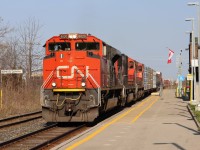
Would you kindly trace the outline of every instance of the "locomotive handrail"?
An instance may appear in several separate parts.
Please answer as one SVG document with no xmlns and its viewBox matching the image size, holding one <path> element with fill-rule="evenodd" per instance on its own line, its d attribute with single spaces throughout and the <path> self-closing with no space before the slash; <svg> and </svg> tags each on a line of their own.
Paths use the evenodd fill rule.
<svg viewBox="0 0 200 150">
<path fill-rule="evenodd" d="M 92 80 L 98 88 L 98 104 L 96 105 L 93 106 L 101 106 L 101 90 L 100 86 L 90 73 L 88 73 L 88 75 Z"/>
<path fill-rule="evenodd" d="M 40 89 L 40 102 L 43 107 L 44 105 L 44 98 L 43 91 L 44 93 L 44 88 L 49 81 L 53 75 L 54 69 L 49 75 L 42 85 Z"/>
<path fill-rule="evenodd" d="M 97 87 L 100 88 L 100 86 L 99 85 L 90 73 L 88 73 L 88 76 L 91 77 L 91 78 Z"/>
</svg>

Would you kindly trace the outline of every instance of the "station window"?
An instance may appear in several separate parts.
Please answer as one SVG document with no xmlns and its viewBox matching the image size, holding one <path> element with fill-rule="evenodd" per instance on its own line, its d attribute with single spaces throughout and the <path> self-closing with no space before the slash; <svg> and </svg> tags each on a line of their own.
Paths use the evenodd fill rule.
<svg viewBox="0 0 200 150">
<path fill-rule="evenodd" d="M 76 50 L 99 50 L 100 45 L 99 47 L 100 44 L 97 42 L 77 42 L 75 46 L 76 46 Z"/>
<path fill-rule="evenodd" d="M 65 51 L 69 51 L 71 48 L 71 44 L 68 42 L 57 42 L 55 43 L 49 43 L 49 51 L 52 51 L 50 52 L 55 51 L 60 51 L 58 50 Z"/>
</svg>

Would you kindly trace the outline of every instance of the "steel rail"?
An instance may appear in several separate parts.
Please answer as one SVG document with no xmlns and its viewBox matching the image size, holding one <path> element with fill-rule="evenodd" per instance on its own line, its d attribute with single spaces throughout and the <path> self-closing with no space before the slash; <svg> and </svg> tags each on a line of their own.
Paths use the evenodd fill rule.
<svg viewBox="0 0 200 150">
<path fill-rule="evenodd" d="M 44 131 L 55 127 L 57 126 L 57 124 L 53 124 L 53 125 L 48 126 L 42 129 L 29 133 L 21 136 L 7 141 L 0 143 L 0 149 L 2 146 L 2 148 L 16 142 L 28 137 L 33 135 Z"/>
<path fill-rule="evenodd" d="M 28 116 L 36 114 L 42 113 L 42 111 L 35 111 L 37 112 L 28 113 L 15 116 L 9 117 L 10 118 L 0 119 L 0 122 L 2 122 L 10 120 L 19 118 Z"/>
<path fill-rule="evenodd" d="M 46 147 L 44 146 L 49 146 L 50 144 L 54 144 L 54 142 L 56 142 L 69 135 L 69 137 L 72 133 L 77 131 L 82 128 L 86 126 L 85 124 L 81 125 L 77 127 L 73 127 L 72 129 L 66 131 L 60 130 L 59 132 L 60 127 L 58 127 L 57 124 L 54 124 L 47 127 L 36 131 L 16 138 L 11 140 L 0 143 L 0 148 L 5 149 L 12 149 L 12 147 L 18 148 L 14 146 L 22 144 L 23 142 L 23 146 L 27 146 L 28 149 L 33 150 L 44 148 Z M 36 143 L 35 142 L 32 146 L 30 145 L 26 145 L 28 141 L 36 139 L 46 139 L 47 137 L 45 136 L 49 136 L 48 138 L 49 139 L 44 141 L 42 140 L 35 141 Z M 53 130 L 53 136 L 52 136 L 48 134 L 52 134 L 51 130 L 52 132 Z M 58 131 L 58 135 L 54 135 L 56 131 L 57 133 Z M 70 129 L 68 128 L 62 128 L 65 129 Z M 59 128 L 57 130 L 56 126 L 57 127 Z"/>
<path fill-rule="evenodd" d="M 42 116 L 36 116 L 38 117 L 34 117 L 23 120 L 10 123 L 2 125 L 0 125 L 0 130 L 2 128 L 11 126 L 23 123 L 28 122 L 33 120 L 42 118 Z"/>
<path fill-rule="evenodd" d="M 43 148 L 46 148 L 44 147 L 64 137 L 82 128 L 86 126 L 84 125 L 86 124 L 82 125 L 76 128 L 66 132 L 56 137 L 51 139 L 36 146 L 30 149 L 31 150 L 35 150 Z"/>
</svg>

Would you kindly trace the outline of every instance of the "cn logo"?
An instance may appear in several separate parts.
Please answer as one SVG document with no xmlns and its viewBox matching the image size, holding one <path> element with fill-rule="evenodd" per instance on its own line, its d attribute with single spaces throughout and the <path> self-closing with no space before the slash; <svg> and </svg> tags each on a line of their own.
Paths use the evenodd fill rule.
<svg viewBox="0 0 200 150">
<path fill-rule="evenodd" d="M 69 66 L 58 66 L 57 69 L 57 78 L 61 78 L 62 77 L 62 79 L 70 79 L 74 78 L 74 71 L 76 73 L 77 71 L 78 75 L 79 73 L 81 77 L 85 77 L 85 76 L 82 72 L 82 71 L 79 70 L 77 66 L 72 66 L 71 69 L 71 75 L 70 76 L 61 76 L 60 73 L 61 68 L 62 70 L 67 69 L 69 69 Z M 88 77 L 89 71 L 89 66 L 86 66 L 86 78 Z"/>
</svg>

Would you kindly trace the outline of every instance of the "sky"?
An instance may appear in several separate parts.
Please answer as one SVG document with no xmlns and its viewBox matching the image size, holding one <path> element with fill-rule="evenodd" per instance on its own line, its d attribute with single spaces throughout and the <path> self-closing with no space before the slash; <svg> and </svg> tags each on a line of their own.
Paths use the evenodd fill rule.
<svg viewBox="0 0 200 150">
<path fill-rule="evenodd" d="M 191 6 L 187 6 L 188 0 L 167 0 L 163 1 L 159 0 L 102 0 L 45 0 L 0 0 L 0 17 L 12 27 L 17 27 L 18 24 L 21 24 L 29 18 L 33 17 L 37 19 L 42 26 L 40 30 L 41 38 L 41 51 L 44 42 L 53 36 L 65 33 L 89 33 L 101 39 L 110 45 L 118 49 L 123 53 L 140 62 L 152 68 L 157 71 L 162 71 L 164 79 L 176 79 L 178 71 L 176 60 L 180 57 L 180 50 L 183 50 L 182 54 L 183 66 L 183 74 L 185 77 L 188 73 L 188 51 L 184 50 L 188 48 L 189 40 L 189 34 L 185 33 L 192 30 L 192 23 L 184 20 L 189 17 L 195 17 L 195 34 L 197 37 L 197 7 Z M 171 64 L 167 64 L 168 54 L 168 47 L 175 52 Z"/>
</svg>

